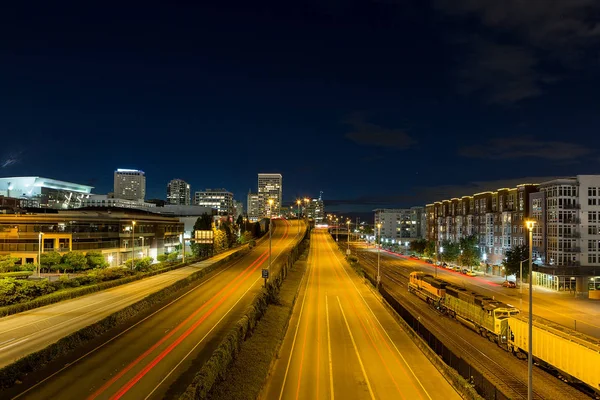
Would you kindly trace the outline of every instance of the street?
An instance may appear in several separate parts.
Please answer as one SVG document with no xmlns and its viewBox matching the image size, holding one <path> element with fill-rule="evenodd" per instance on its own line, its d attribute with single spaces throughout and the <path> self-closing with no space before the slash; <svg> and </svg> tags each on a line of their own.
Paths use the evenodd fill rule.
<svg viewBox="0 0 600 400">
<path fill-rule="evenodd" d="M 332 398 L 349 399 L 439 399 L 456 399 L 460 398 L 451 386 L 416 346 L 372 292 L 346 264 L 326 230 L 315 229 L 312 234 L 307 275 L 293 313 L 288 331 L 281 348 L 280 355 L 271 374 L 264 392 L 264 399 L 287 399 L 296 398 L 317 399 Z"/>
</svg>

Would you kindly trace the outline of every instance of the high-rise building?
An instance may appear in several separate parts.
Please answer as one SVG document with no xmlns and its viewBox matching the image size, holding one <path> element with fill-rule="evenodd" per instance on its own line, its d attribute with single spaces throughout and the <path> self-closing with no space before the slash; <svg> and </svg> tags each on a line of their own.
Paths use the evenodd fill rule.
<svg viewBox="0 0 600 400">
<path fill-rule="evenodd" d="M 168 183 L 167 188 L 167 200 L 168 204 L 175 205 L 190 205 L 190 185 L 186 182 L 180 179 L 173 179 Z"/>
<path fill-rule="evenodd" d="M 381 238 L 390 241 L 400 242 L 404 239 L 418 239 L 424 237 L 423 221 L 424 207 L 413 207 L 409 209 L 378 209 L 374 210 L 375 214 L 375 225 L 381 222 Z"/>
<path fill-rule="evenodd" d="M 145 174 L 142 170 L 124 169 L 117 169 L 114 173 L 114 197 L 117 198 L 132 200 L 144 200 L 146 192 L 146 179 Z"/>
<path fill-rule="evenodd" d="M 304 207 L 306 215 L 309 217 L 307 218 L 314 220 L 315 224 L 319 224 L 323 222 L 325 213 L 324 210 L 324 204 L 322 198 L 322 193 L 321 191 L 318 199 L 313 199 L 308 202 Z"/>
<path fill-rule="evenodd" d="M 272 216 L 275 217 L 280 215 L 282 196 L 282 175 L 273 173 L 259 173 L 258 175 L 259 217 L 268 217 Z M 273 201 L 272 207 L 269 207 L 268 202 L 271 198 Z"/>
<path fill-rule="evenodd" d="M 21 207 L 32 207 L 62 209 L 75 208 L 81 207 L 85 199 L 89 197 L 93 188 L 92 186 L 83 185 L 51 179 L 35 176 L 31 177 L 16 177 L 0 178 L 0 195 L 19 199 Z"/>
<path fill-rule="evenodd" d="M 195 192 L 194 204 L 215 209 L 219 215 L 233 215 L 234 210 L 233 199 L 233 194 L 225 189 L 222 188 L 218 189 L 207 189 L 204 191 Z"/>
<path fill-rule="evenodd" d="M 240 201 L 235 201 L 234 199 L 234 216 L 237 222 L 237 218 L 239 218 L 239 216 L 244 214 L 244 206 L 242 202 Z"/>
<path fill-rule="evenodd" d="M 251 221 L 257 221 L 259 216 L 259 195 L 256 193 L 249 192 L 247 196 L 247 211 L 248 219 Z"/>
</svg>

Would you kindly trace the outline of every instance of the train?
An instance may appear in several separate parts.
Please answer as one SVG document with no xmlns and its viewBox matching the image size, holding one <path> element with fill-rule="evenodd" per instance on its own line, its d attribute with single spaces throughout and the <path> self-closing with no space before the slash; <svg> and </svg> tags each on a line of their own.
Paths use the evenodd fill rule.
<svg viewBox="0 0 600 400">
<path fill-rule="evenodd" d="M 466 326 L 492 341 L 505 350 L 522 359 L 526 359 L 528 355 L 528 319 L 521 315 L 516 307 L 452 284 L 422 272 L 410 272 L 408 290 L 424 300 L 439 311 L 456 319 Z M 552 370 L 562 379 L 572 383 L 583 384 L 593 391 L 597 397 L 600 396 L 600 340 L 582 334 L 565 327 L 534 317 L 532 332 L 533 357 L 537 364 L 548 370 Z"/>
</svg>

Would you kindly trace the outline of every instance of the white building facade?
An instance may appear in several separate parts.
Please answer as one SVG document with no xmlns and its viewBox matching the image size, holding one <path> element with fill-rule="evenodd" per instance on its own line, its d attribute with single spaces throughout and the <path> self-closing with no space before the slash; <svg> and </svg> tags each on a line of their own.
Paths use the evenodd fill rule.
<svg viewBox="0 0 600 400">
<path fill-rule="evenodd" d="M 173 205 L 190 205 L 190 196 L 191 194 L 190 189 L 190 185 L 182 179 L 173 179 L 168 183 L 167 188 L 167 203 Z"/>
<path fill-rule="evenodd" d="M 146 189 L 146 179 L 144 171 L 129 169 L 117 169 L 114 173 L 114 197 L 117 198 L 131 200 L 139 200 L 143 201 L 145 199 Z"/>
<path fill-rule="evenodd" d="M 275 173 L 258 173 L 258 192 L 259 200 L 258 209 L 259 218 L 272 216 L 275 217 L 281 215 L 282 189 L 282 175 Z M 273 201 L 272 207 L 269 207 L 268 202 L 271 198 Z"/>
<path fill-rule="evenodd" d="M 106 195 L 91 195 L 82 202 L 82 207 L 116 207 L 120 208 L 141 209 L 152 209 L 156 207 L 156 205 L 152 203 L 147 203 L 143 201 L 137 200 L 132 200 L 116 198 Z"/>
<path fill-rule="evenodd" d="M 28 177 L 14 177 L 0 178 L 0 195 L 19 199 L 22 207 L 36 207 L 43 208 L 64 209 L 77 208 L 82 206 L 84 201 L 90 196 L 93 187 L 89 186 L 36 176 Z"/>
<path fill-rule="evenodd" d="M 194 205 L 197 205 L 205 207 L 209 207 L 217 210 L 218 215 L 233 215 L 234 213 L 233 194 L 225 189 L 222 188 L 218 189 L 207 189 L 204 191 L 199 191 L 195 193 L 194 200 Z"/>
<path fill-rule="evenodd" d="M 425 229 L 426 217 L 424 207 L 413 207 L 409 209 L 378 209 L 374 210 L 375 214 L 375 230 L 377 230 L 377 224 L 381 224 L 381 238 L 389 241 L 400 242 L 406 239 L 415 239 L 424 238 L 425 234 Z"/>
</svg>

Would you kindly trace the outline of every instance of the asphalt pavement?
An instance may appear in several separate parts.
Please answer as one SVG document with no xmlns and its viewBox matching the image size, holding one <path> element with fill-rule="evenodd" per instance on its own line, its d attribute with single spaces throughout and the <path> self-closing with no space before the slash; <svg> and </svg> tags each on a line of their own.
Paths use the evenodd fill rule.
<svg viewBox="0 0 600 400">
<path fill-rule="evenodd" d="M 268 239 L 250 252 L 205 281 L 129 328 L 110 338 L 90 351 L 75 362 L 66 366 L 35 385 L 25 382 L 22 389 L 28 389 L 16 397 L 36 399 L 118 399 L 177 398 L 186 388 L 195 373 L 210 356 L 223 337 L 241 316 L 252 299 L 262 286 L 261 269 L 268 265 Z M 272 241 L 273 266 L 283 260 L 282 256 L 298 238 L 296 221 L 282 221 L 276 221 Z"/>
<path fill-rule="evenodd" d="M 263 394 L 264 399 L 374 399 L 456 399 L 460 398 L 452 387 L 417 347 L 385 308 L 376 296 L 348 266 L 335 248 L 335 243 L 325 230 L 315 229 L 312 234 L 309 267 L 291 319 L 289 328 Z"/>
</svg>

